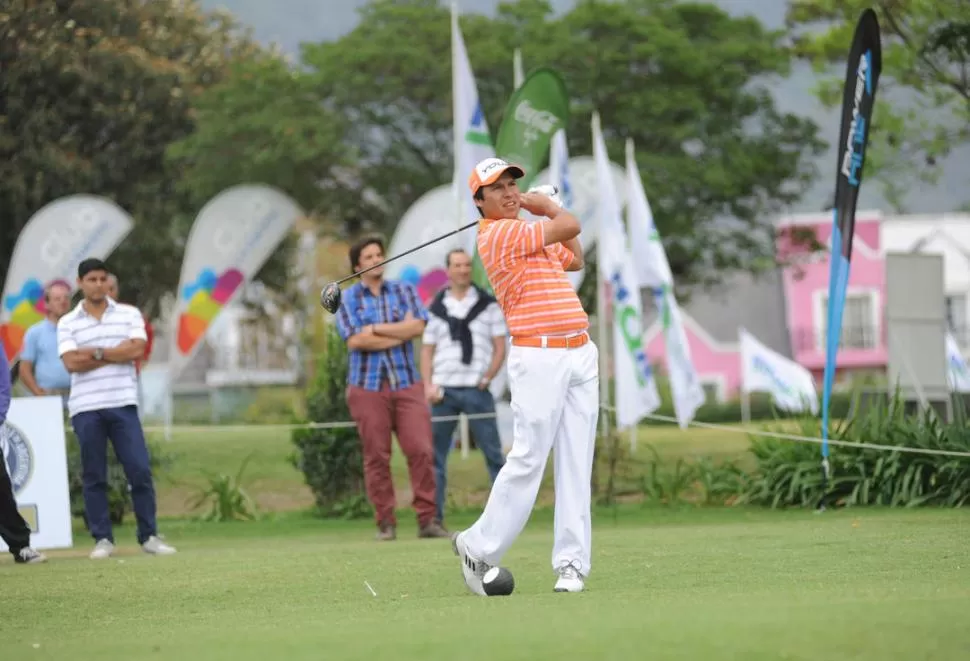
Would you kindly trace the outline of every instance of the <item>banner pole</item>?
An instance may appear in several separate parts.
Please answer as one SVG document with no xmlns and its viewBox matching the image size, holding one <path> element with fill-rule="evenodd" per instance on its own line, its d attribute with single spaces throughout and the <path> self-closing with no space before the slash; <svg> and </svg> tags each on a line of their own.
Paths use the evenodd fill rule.
<svg viewBox="0 0 970 661">
<path fill-rule="evenodd" d="M 608 284 L 603 281 L 601 269 L 598 265 L 597 272 L 597 310 L 600 388 L 601 407 L 609 407 L 610 403 L 609 392 L 609 376 L 608 372 L 610 344 L 608 340 L 606 301 Z M 609 415 L 601 413 L 600 418 L 601 434 L 605 437 L 610 431 Z M 597 240 L 597 262 L 601 256 L 601 242 Z"/>
</svg>

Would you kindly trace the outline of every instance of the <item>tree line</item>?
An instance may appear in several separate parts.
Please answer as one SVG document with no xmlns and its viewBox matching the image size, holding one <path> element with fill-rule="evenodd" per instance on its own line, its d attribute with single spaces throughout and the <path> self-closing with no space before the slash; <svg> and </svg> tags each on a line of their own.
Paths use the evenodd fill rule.
<svg viewBox="0 0 970 661">
<path fill-rule="evenodd" d="M 399 218 L 423 193 L 450 180 L 452 163 L 450 9 L 434 0 L 373 0 L 361 11 L 359 25 L 336 41 L 302 44 L 297 62 L 255 39 L 231 14 L 203 12 L 197 2 L 149 2 L 145 0 L 16 0 L 0 10 L 0 272 L 6 272 L 18 234 L 32 214 L 58 197 L 81 192 L 107 196 L 133 215 L 136 228 L 111 258 L 131 298 L 150 313 L 177 284 L 184 246 L 192 220 L 208 199 L 232 184 L 257 181 L 282 188 L 317 219 L 322 231 L 345 236 L 376 230 L 390 237 Z M 863 5 L 875 4 L 883 27 L 885 67 L 871 135 L 871 176 L 896 192 L 916 178 L 933 179 L 943 156 L 970 138 L 970 32 L 961 0 L 908 3 L 849 0 L 790 0 L 785 30 L 770 31 L 754 18 L 732 16 L 712 4 L 646 0 L 621 3 L 580 0 L 567 12 L 556 15 L 547 0 L 520 0 L 501 4 L 495 16 L 464 15 L 460 22 L 489 126 L 496 130 L 513 86 L 512 51 L 521 48 L 526 68 L 548 64 L 562 72 L 573 102 L 568 138 L 571 155 L 591 154 L 589 122 L 593 108 L 599 110 L 610 153 L 620 163 L 625 138 L 634 138 L 641 174 L 676 280 L 685 286 L 714 284 L 735 270 L 757 271 L 774 265 L 774 219 L 821 175 L 812 164 L 838 130 L 777 109 L 769 90 L 799 60 L 814 62 L 820 72 L 819 99 L 838 105 L 850 32 Z M 916 111 L 895 106 L 883 88 L 913 91 L 943 119 L 934 124 Z M 287 290 L 287 243 L 257 276 L 271 288 Z"/>
</svg>

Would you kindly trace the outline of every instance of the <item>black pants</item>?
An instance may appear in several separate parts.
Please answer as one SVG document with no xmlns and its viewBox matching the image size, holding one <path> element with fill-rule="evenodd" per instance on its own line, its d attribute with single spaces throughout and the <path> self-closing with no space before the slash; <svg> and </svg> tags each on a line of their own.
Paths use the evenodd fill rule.
<svg viewBox="0 0 970 661">
<path fill-rule="evenodd" d="M 12 482 L 8 474 L 5 462 L 0 456 L 0 536 L 10 550 L 11 554 L 16 555 L 22 549 L 30 545 L 30 536 L 31 532 L 27 523 L 20 514 L 14 495 Z"/>
</svg>

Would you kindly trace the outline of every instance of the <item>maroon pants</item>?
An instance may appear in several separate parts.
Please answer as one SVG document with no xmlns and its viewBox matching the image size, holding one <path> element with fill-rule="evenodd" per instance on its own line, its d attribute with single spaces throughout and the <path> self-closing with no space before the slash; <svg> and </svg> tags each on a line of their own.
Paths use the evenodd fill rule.
<svg viewBox="0 0 970 661">
<path fill-rule="evenodd" d="M 391 432 L 396 432 L 399 444 L 407 460 L 413 496 L 412 504 L 417 515 L 419 525 L 424 526 L 432 522 L 436 514 L 432 430 L 429 406 L 425 400 L 423 384 L 419 382 L 408 388 L 392 391 L 385 383 L 378 393 L 354 386 L 347 386 L 347 401 L 350 412 L 357 425 L 363 448 L 365 484 L 369 500 L 374 508 L 377 525 L 396 525 L 395 509 L 396 501 L 390 466 L 391 454 Z"/>
</svg>

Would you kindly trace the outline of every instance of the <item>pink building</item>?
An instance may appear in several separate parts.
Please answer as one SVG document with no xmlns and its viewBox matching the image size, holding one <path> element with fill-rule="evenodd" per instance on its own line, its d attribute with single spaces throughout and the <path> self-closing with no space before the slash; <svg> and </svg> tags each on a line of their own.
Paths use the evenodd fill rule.
<svg viewBox="0 0 970 661">
<path fill-rule="evenodd" d="M 820 385 L 824 369 L 830 259 L 828 254 L 832 227 L 832 213 L 798 215 L 782 219 L 779 227 L 778 254 L 780 262 L 790 264 L 782 269 L 785 305 L 785 322 L 791 337 L 791 357 L 813 372 Z M 887 359 L 885 326 L 882 313 L 885 296 L 885 271 L 880 239 L 881 215 L 877 212 L 857 211 L 848 287 L 843 312 L 836 381 L 842 372 L 880 370 L 885 367 Z M 806 248 L 793 248 L 791 239 L 794 230 L 812 234 L 825 249 L 812 253 Z"/>
<path fill-rule="evenodd" d="M 730 277 L 717 293 L 699 293 L 682 308 L 692 357 L 710 400 L 723 401 L 736 397 L 739 390 L 741 369 L 737 330 L 742 326 L 770 348 L 811 370 L 821 388 L 825 361 L 825 337 L 829 276 L 828 252 L 832 221 L 831 212 L 790 216 L 779 221 L 778 258 L 784 267 L 757 278 L 741 274 Z M 886 337 L 882 309 L 885 293 L 884 259 L 880 242 L 882 218 L 878 212 L 858 211 L 857 215 L 850 275 L 843 315 L 836 382 L 849 373 L 883 371 L 887 362 Z M 665 350 L 660 324 L 656 321 L 649 298 L 645 298 L 647 355 L 658 370 L 664 370 Z M 810 248 L 812 235 L 817 243 L 815 251 Z"/>
<path fill-rule="evenodd" d="M 739 327 L 743 327 L 770 348 L 811 370 L 821 390 L 825 361 L 825 342 L 830 262 L 829 257 L 832 213 L 790 215 L 778 223 L 777 257 L 784 266 L 756 278 L 745 274 L 733 274 L 715 292 L 699 292 L 681 306 L 693 360 L 710 400 L 726 401 L 737 396 L 740 383 Z M 877 211 L 857 211 L 848 287 L 843 312 L 837 363 L 836 383 L 861 374 L 884 375 L 888 358 L 884 305 L 886 297 L 885 256 L 887 252 L 925 252 L 944 256 L 944 296 L 946 323 L 965 356 L 970 357 L 970 214 L 962 213 L 885 217 Z M 651 363 L 662 372 L 665 366 L 664 339 L 649 296 L 644 296 L 645 328 L 644 338 Z"/>
<path fill-rule="evenodd" d="M 732 398 L 739 390 L 741 369 L 739 348 L 737 339 L 733 342 L 723 342 L 713 337 L 689 314 L 683 313 L 684 321 L 691 357 L 698 372 L 698 377 L 707 393 L 708 401 L 724 401 Z M 655 368 L 662 372 L 665 368 L 665 342 L 660 324 L 655 323 L 650 326 L 645 335 L 648 359 Z"/>
<path fill-rule="evenodd" d="M 710 401 L 725 401 L 735 397 L 740 386 L 741 366 L 738 331 L 742 326 L 772 349 L 786 356 L 791 356 L 789 333 L 785 325 L 784 296 L 781 274 L 776 270 L 757 277 L 742 273 L 732 274 L 714 291 L 695 294 L 681 309 L 692 359 Z M 665 344 L 661 324 L 657 321 L 651 298 L 644 297 L 646 352 L 652 365 L 661 372 L 665 369 Z"/>
</svg>

